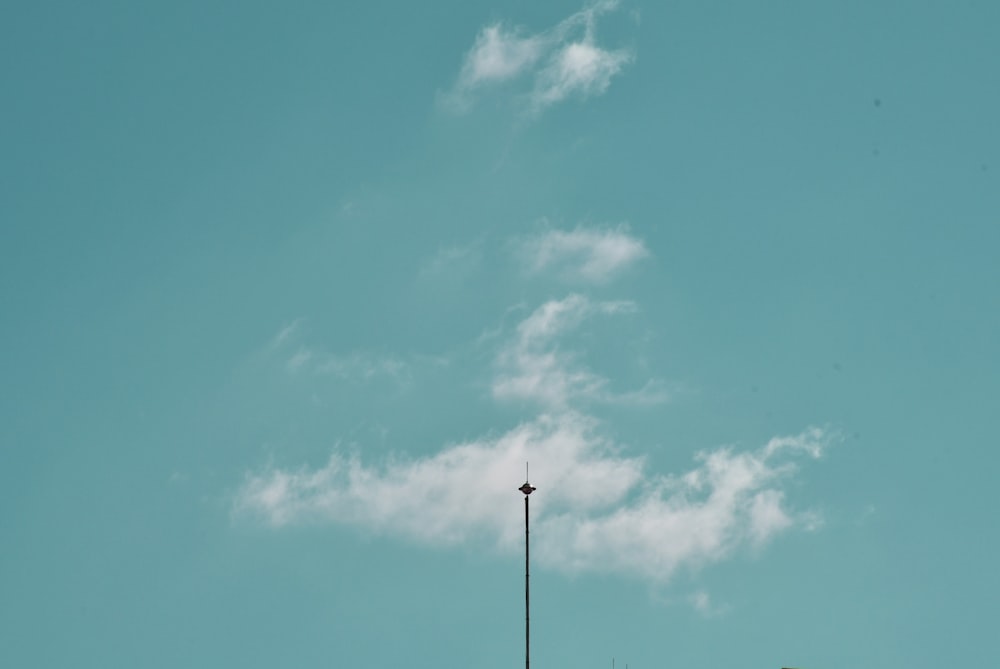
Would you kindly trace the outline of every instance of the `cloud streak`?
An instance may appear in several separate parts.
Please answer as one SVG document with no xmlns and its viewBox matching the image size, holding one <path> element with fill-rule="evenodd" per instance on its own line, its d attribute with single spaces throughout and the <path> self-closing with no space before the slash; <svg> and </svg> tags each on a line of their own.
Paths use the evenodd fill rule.
<svg viewBox="0 0 1000 669">
<path fill-rule="evenodd" d="M 627 226 L 621 225 L 614 228 L 594 228 L 578 227 L 573 230 L 554 229 L 523 239 L 516 246 L 517 253 L 527 273 L 536 275 L 552 270 L 563 280 L 576 283 L 604 284 L 635 263 L 649 256 L 649 252 L 642 240 L 632 235 Z"/>
<path fill-rule="evenodd" d="M 400 383 L 407 382 L 411 375 L 411 364 L 394 356 L 378 355 L 369 352 L 357 351 L 347 354 L 336 354 L 296 342 L 301 339 L 302 319 L 298 319 L 292 323 L 282 328 L 272 340 L 271 350 L 282 362 L 285 372 L 295 375 L 327 376 L 349 381 L 368 381 L 377 378 L 388 378 Z"/>
<path fill-rule="evenodd" d="M 597 46 L 595 34 L 598 16 L 617 9 L 618 1 L 593 2 L 547 31 L 529 35 L 524 29 L 494 23 L 482 29 L 465 57 L 455 84 L 444 97 L 444 102 L 456 112 L 468 111 L 480 94 L 499 85 L 530 81 L 524 97 L 528 114 L 535 114 L 570 97 L 586 98 L 603 94 L 615 76 L 635 58 L 629 49 L 610 50 Z"/>
</svg>

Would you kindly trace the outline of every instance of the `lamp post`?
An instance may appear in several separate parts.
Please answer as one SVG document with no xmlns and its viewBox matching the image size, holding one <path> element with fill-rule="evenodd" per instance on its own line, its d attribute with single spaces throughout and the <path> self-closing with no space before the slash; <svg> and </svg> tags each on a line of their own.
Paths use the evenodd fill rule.
<svg viewBox="0 0 1000 669">
<path fill-rule="evenodd" d="M 525 669 L 530 669 L 530 637 L 529 576 L 529 531 L 528 527 L 529 511 L 529 496 L 536 488 L 529 484 L 527 478 L 527 467 L 526 469 L 526 482 L 518 489 L 524 494 L 525 516 L 525 650 L 526 654 L 525 661 Z"/>
</svg>

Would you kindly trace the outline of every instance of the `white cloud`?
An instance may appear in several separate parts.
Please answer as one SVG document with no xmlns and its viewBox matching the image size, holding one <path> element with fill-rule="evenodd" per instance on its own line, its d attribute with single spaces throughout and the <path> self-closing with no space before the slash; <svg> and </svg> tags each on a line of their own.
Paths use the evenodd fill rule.
<svg viewBox="0 0 1000 669">
<path fill-rule="evenodd" d="M 522 37 L 517 29 L 505 29 L 501 24 L 495 24 L 485 28 L 481 31 L 467 57 L 459 77 L 460 86 L 473 87 L 486 83 L 506 80 L 518 75 L 537 60 L 541 53 L 543 40 L 537 36 Z"/>
<path fill-rule="evenodd" d="M 608 402 L 627 404 L 648 404 L 667 399 L 654 381 L 636 392 L 619 395 L 607 391 L 608 379 L 592 372 L 581 363 L 578 355 L 560 348 L 557 341 L 560 336 L 578 327 L 583 320 L 595 315 L 614 315 L 634 312 L 636 308 L 632 302 L 624 301 L 594 302 L 582 295 L 573 294 L 561 300 L 552 300 L 541 305 L 518 325 L 515 336 L 498 353 L 492 391 L 495 399 L 535 402 L 550 410 L 565 409 L 578 400 Z"/>
<path fill-rule="evenodd" d="M 532 95 L 532 104 L 539 110 L 575 94 L 585 97 L 604 93 L 610 84 L 611 80 L 633 57 L 630 52 L 605 50 L 595 46 L 589 38 L 583 41 L 567 44 L 559 49 L 537 76 L 534 91 Z"/>
<path fill-rule="evenodd" d="M 614 228 L 587 228 L 579 227 L 571 231 L 553 229 L 525 239 L 517 247 L 518 255 L 529 273 L 536 274 L 548 269 L 553 269 L 565 280 L 584 283 L 603 283 L 633 264 L 650 255 L 643 241 L 630 234 L 627 226 L 621 225 Z"/>
<path fill-rule="evenodd" d="M 276 525 L 305 520 L 330 520 L 367 526 L 375 531 L 397 533 L 431 543 L 451 544 L 481 536 L 500 546 L 515 546 L 520 535 L 517 514 L 511 515 L 503 503 L 516 494 L 516 477 L 529 457 L 533 463 L 533 474 L 550 482 L 553 490 L 545 503 L 560 508 L 598 508 L 619 499 L 638 479 L 639 460 L 609 458 L 614 448 L 595 434 L 595 421 L 577 413 L 554 417 L 544 416 L 514 429 L 500 437 L 451 446 L 430 457 L 417 460 L 391 459 L 379 468 L 366 467 L 358 460 L 335 452 L 326 466 L 317 470 L 273 471 L 249 478 L 238 501 L 241 509 L 257 512 Z M 595 495 L 583 494 L 585 490 L 596 487 Z"/>
<path fill-rule="evenodd" d="M 598 47 L 594 37 L 597 16 L 617 8 L 617 1 L 594 2 L 559 23 L 552 29 L 535 34 L 527 34 L 525 30 L 496 23 L 482 29 L 465 58 L 454 86 L 444 99 L 455 111 L 467 111 L 480 91 L 489 86 L 524 79 L 532 82 L 526 95 L 528 112 L 537 113 L 555 103 L 574 95 L 584 98 L 604 93 L 612 80 L 634 57 L 629 50 L 609 50 Z"/>
<path fill-rule="evenodd" d="M 538 491 L 533 497 L 533 553 L 542 564 L 569 572 L 612 572 L 633 575 L 655 582 L 666 582 L 681 568 L 695 569 L 718 561 L 743 548 L 759 547 L 800 522 L 798 514 L 786 507 L 781 486 L 797 470 L 789 458 L 798 454 L 819 455 L 826 435 L 817 429 L 741 454 L 728 448 L 698 455 L 696 467 L 679 477 L 650 474 L 642 458 L 628 456 L 604 435 L 595 419 L 571 411 L 537 418 L 502 435 L 447 447 L 433 456 L 417 459 L 392 459 L 375 467 L 336 451 L 326 465 L 317 469 L 269 470 L 248 477 L 236 500 L 236 512 L 258 516 L 276 526 L 305 522 L 331 522 L 361 527 L 376 533 L 399 535 L 427 544 L 444 545 L 479 542 L 505 553 L 519 549 L 523 529 L 516 508 L 520 501 L 515 487 L 524 462 L 530 460 Z"/>
<path fill-rule="evenodd" d="M 632 503 L 600 517 L 553 519 L 552 525 L 565 524 L 563 540 L 551 544 L 549 557 L 554 563 L 568 565 L 577 570 L 600 570 L 636 573 L 652 580 L 666 580 L 682 565 L 694 568 L 723 559 L 739 548 L 762 545 L 797 522 L 795 516 L 782 504 L 781 479 L 795 471 L 789 464 L 774 464 L 778 457 L 796 452 L 815 453 L 821 446 L 823 433 L 813 430 L 791 439 L 781 450 L 764 449 L 740 454 L 724 449 L 699 455 L 700 466 L 684 475 L 650 480 L 648 490 Z M 762 499 L 770 511 L 780 512 L 786 523 L 761 523 L 757 513 Z M 776 510 L 769 506 L 778 503 Z"/>
</svg>

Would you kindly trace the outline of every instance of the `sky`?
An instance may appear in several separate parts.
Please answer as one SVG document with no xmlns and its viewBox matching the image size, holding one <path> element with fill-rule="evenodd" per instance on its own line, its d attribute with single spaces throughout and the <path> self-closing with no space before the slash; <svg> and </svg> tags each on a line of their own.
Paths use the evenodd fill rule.
<svg viewBox="0 0 1000 669">
<path fill-rule="evenodd" d="M 994 664 L 1000 588 L 995 497 L 1000 323 L 1000 4 L 993 2 L 501 2 L 5 2 L 0 19 L 0 667 L 513 667 L 524 661 L 523 482 L 530 461 L 532 664 L 537 667 L 826 667 L 902 668 Z"/>
</svg>

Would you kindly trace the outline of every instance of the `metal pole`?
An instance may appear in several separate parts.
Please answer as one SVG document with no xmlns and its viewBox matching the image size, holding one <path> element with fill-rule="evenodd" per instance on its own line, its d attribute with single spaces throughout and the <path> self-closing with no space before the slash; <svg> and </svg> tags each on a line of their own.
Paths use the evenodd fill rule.
<svg viewBox="0 0 1000 669">
<path fill-rule="evenodd" d="M 529 583 L 529 502 L 528 497 L 536 488 L 530 485 L 526 478 L 525 484 L 518 489 L 525 495 L 525 669 L 530 669 L 530 626 Z"/>
<path fill-rule="evenodd" d="M 530 669 L 530 641 L 530 617 L 529 613 L 530 609 L 529 604 L 529 531 L 528 527 L 529 509 L 529 500 L 528 495 L 525 495 L 525 560 L 525 594 L 526 616 L 526 632 L 525 636 L 526 646 L 526 669 Z"/>
</svg>

